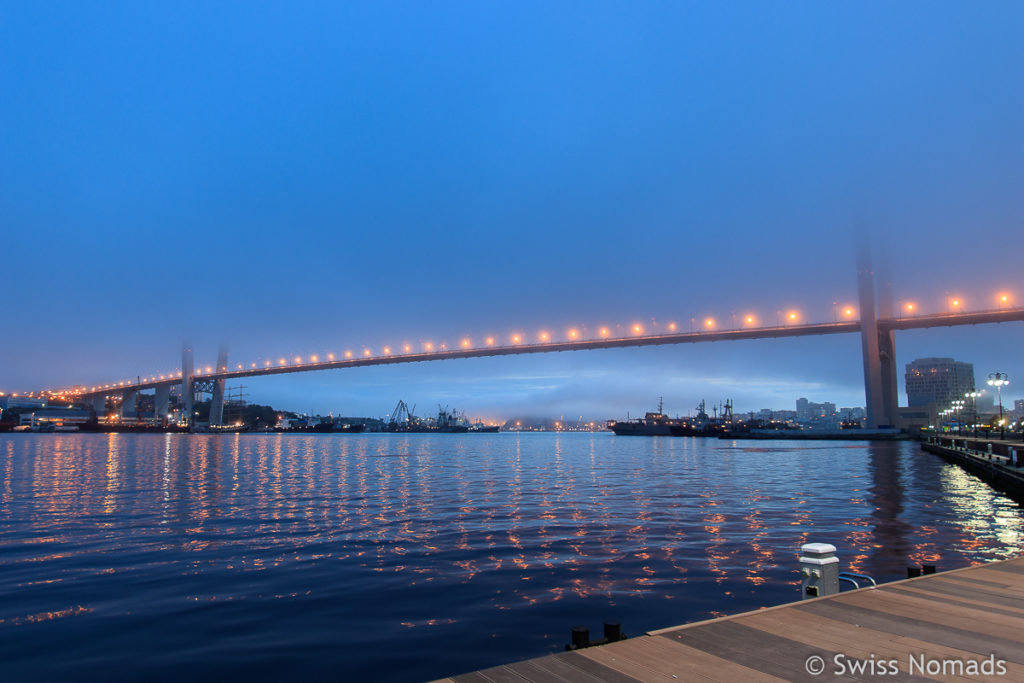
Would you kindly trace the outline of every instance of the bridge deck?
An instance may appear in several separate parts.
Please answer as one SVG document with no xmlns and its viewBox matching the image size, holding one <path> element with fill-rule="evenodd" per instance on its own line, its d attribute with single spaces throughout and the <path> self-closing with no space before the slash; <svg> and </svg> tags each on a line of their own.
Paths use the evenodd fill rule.
<svg viewBox="0 0 1024 683">
<path fill-rule="evenodd" d="M 552 655 L 443 679 L 459 683 L 498 682 L 612 681 L 617 682 L 690 680 L 709 681 L 779 681 L 872 680 L 879 674 L 882 660 L 895 660 L 897 675 L 887 668 L 880 676 L 887 680 L 1024 680 L 1024 561 L 1023 557 L 893 583 L 662 630 L 615 643 Z M 1005 675 L 968 674 L 971 659 L 980 667 L 994 654 L 996 660 L 1005 660 Z M 876 671 L 840 672 L 835 655 L 847 657 L 839 662 L 848 667 L 850 659 L 875 660 Z M 821 656 L 824 673 L 812 677 L 806 668 L 809 657 Z M 942 660 L 952 660 L 941 674 Z"/>
</svg>

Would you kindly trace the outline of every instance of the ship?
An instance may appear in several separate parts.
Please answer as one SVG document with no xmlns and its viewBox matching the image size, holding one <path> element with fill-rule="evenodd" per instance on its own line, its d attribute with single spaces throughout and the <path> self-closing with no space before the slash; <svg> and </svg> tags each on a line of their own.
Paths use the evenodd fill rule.
<svg viewBox="0 0 1024 683">
<path fill-rule="evenodd" d="M 721 410 L 721 416 L 717 406 L 713 407 L 714 416 L 709 416 L 706 411 L 706 403 L 703 399 L 696 408 L 697 412 L 696 417 L 675 421 L 670 427 L 671 436 L 704 436 L 717 437 L 727 432 L 733 423 L 732 401 L 727 399 Z"/>
<path fill-rule="evenodd" d="M 403 399 L 399 401 L 383 431 L 392 432 L 415 433 L 465 433 L 471 430 L 465 419 L 455 411 L 438 405 L 438 416 L 433 419 L 421 419 L 414 414 L 415 406 L 410 409 Z"/>
<path fill-rule="evenodd" d="M 623 421 L 609 421 L 607 426 L 618 436 L 632 435 L 641 436 L 673 436 L 672 427 L 677 426 L 683 426 L 684 420 L 670 418 L 663 413 L 663 396 L 659 401 L 658 412 L 646 412 L 645 418 L 636 418 Z"/>
</svg>

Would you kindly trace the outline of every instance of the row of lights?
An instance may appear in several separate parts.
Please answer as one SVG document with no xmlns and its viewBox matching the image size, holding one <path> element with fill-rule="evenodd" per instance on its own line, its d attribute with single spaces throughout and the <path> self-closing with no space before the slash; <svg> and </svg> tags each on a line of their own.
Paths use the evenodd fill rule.
<svg viewBox="0 0 1024 683">
<path fill-rule="evenodd" d="M 778 311 L 778 325 L 787 325 L 799 323 L 802 317 L 797 310 L 789 310 L 784 315 Z M 182 377 L 181 370 L 171 373 L 149 376 L 149 382 L 171 380 Z M 840 311 L 837 302 L 832 303 L 845 320 L 852 319 L 857 312 L 853 306 L 843 306 Z M 949 311 L 963 310 L 963 297 L 952 296 L 947 301 Z M 422 342 L 423 351 L 428 353 L 448 350 L 446 343 L 435 346 L 432 342 Z M 301 356 L 294 357 L 291 366 L 322 363 L 318 355 L 312 355 L 306 363 Z M 281 357 L 275 362 L 268 360 L 262 361 L 262 368 L 289 366 L 289 358 Z M 759 319 L 753 314 L 746 314 L 740 317 L 744 328 L 756 327 Z M 909 316 L 918 313 L 917 303 L 910 301 L 901 303 L 901 311 Z M 719 324 L 715 318 L 709 317 L 702 320 L 702 331 L 718 330 Z M 91 391 L 131 386 L 130 380 L 117 383 L 93 386 Z M 566 341 L 577 341 L 585 338 L 579 329 L 573 328 L 566 332 Z M 1010 293 L 1001 292 L 996 295 L 997 306 L 1004 307 L 1011 303 Z M 509 338 L 512 345 L 526 344 L 526 334 L 514 333 Z M 537 336 L 537 342 L 543 344 L 552 342 L 551 333 L 542 330 Z M 611 338 L 612 333 L 610 327 L 601 327 L 598 331 L 598 338 L 605 339 Z M 644 335 L 645 329 L 642 324 L 631 325 L 630 332 L 635 336 Z M 469 337 L 460 341 L 460 348 L 468 350 L 474 348 Z M 493 347 L 497 344 L 495 336 L 487 336 L 483 347 Z M 369 349 L 364 348 L 360 358 L 372 358 L 375 354 Z M 401 346 L 403 353 L 413 353 L 412 344 L 406 343 Z M 355 359 L 357 354 L 348 349 L 342 356 L 346 359 Z M 667 325 L 668 332 L 673 333 L 679 331 L 675 321 Z M 391 347 L 385 346 L 382 350 L 382 356 L 393 356 Z M 326 356 L 326 362 L 337 361 L 335 354 L 329 352 Z M 260 369 L 260 363 L 254 362 L 249 365 L 249 369 Z M 85 387 L 72 389 L 70 393 L 82 393 Z M 204 375 L 204 367 L 195 370 L 197 376 Z M 213 368 L 206 365 L 205 374 L 213 374 Z M 241 371 L 246 369 L 243 364 L 236 364 L 236 370 Z M 690 332 L 694 331 L 695 319 L 691 319 Z M 225 373 L 229 368 L 224 366 L 218 370 Z M 60 395 L 49 391 L 47 395 Z"/>
</svg>

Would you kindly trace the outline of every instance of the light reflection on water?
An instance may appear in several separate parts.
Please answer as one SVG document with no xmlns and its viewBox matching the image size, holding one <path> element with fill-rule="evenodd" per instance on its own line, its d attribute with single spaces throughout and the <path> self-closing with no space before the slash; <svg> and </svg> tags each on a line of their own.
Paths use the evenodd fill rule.
<svg viewBox="0 0 1024 683">
<path fill-rule="evenodd" d="M 570 626 L 619 619 L 630 633 L 797 599 L 796 553 L 802 542 L 823 541 L 837 545 L 844 568 L 886 580 L 904 577 L 907 564 L 930 563 L 948 569 L 1016 553 L 1023 529 L 1019 507 L 969 475 L 910 444 L 739 442 L 677 438 L 619 438 L 606 434 L 381 435 L 16 435 L 0 437 L 0 659 L 15 676 L 53 677 L 70 674 L 213 678 L 227 673 L 263 677 L 336 678 L 340 673 L 392 680 L 425 679 L 556 651 L 567 640 Z"/>
</svg>

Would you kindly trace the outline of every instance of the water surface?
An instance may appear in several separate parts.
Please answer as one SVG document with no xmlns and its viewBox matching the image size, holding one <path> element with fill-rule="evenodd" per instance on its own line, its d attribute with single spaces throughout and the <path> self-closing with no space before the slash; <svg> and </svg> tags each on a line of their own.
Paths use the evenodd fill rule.
<svg viewBox="0 0 1024 683">
<path fill-rule="evenodd" d="M 1016 554 L 1024 527 L 1019 506 L 978 480 L 911 443 L 735 442 L 689 438 L 615 437 L 609 434 L 500 434 L 386 435 L 0 435 L 0 660 L 11 679 L 74 677 L 316 679 L 423 680 L 559 651 L 577 624 L 599 634 L 602 621 L 619 620 L 628 634 L 799 599 L 796 553 L 805 541 L 837 545 L 843 568 L 887 580 L 905 577 L 907 565 L 926 563 L 949 569 Z"/>
</svg>

